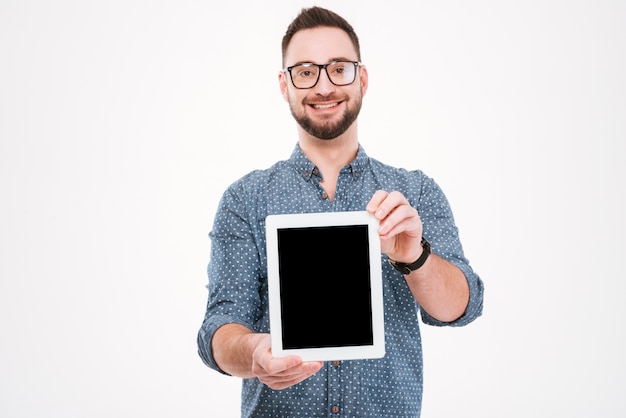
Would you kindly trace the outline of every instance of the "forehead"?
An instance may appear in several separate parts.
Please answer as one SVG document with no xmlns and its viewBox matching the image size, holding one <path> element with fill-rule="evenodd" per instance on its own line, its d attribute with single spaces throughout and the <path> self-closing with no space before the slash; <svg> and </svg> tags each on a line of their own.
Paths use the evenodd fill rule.
<svg viewBox="0 0 626 418">
<path fill-rule="evenodd" d="M 301 62 L 325 63 L 334 59 L 342 58 L 357 61 L 357 52 L 347 33 L 338 28 L 324 27 L 317 27 L 317 28 L 301 30 L 294 35 L 286 51 L 285 60 L 286 65 L 290 65 Z"/>
</svg>

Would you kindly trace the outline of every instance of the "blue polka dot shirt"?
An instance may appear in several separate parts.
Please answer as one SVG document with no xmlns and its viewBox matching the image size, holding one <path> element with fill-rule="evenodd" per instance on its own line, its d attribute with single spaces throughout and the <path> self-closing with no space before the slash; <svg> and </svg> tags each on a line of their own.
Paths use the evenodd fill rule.
<svg viewBox="0 0 626 418">
<path fill-rule="evenodd" d="M 419 417 L 422 397 L 423 371 L 419 316 L 424 323 L 436 326 L 464 326 L 482 314 L 483 284 L 465 258 L 448 201 L 439 186 L 422 172 L 391 167 L 369 157 L 361 146 L 354 161 L 341 169 L 333 201 L 329 199 L 320 183 L 323 175 L 296 145 L 290 158 L 264 170 L 253 171 L 231 185 L 221 199 L 210 234 L 211 252 L 208 268 L 208 302 L 205 318 L 198 334 L 199 354 L 206 365 L 222 373 L 214 359 L 211 350 L 211 339 L 217 328 L 230 323 L 241 324 L 256 332 L 269 333 L 265 217 L 271 214 L 301 213 L 363 210 L 376 190 L 400 191 L 417 210 L 423 223 L 423 236 L 430 241 L 434 253 L 458 266 L 467 278 L 470 290 L 470 301 L 463 316 L 451 323 L 442 323 L 421 310 L 411 293 L 403 275 L 390 266 L 385 255 L 381 255 L 385 320 L 385 357 L 378 359 L 327 362 L 319 372 L 303 382 L 284 390 L 273 390 L 256 379 L 243 379 L 241 399 L 241 416 L 259 418 L 312 417 Z M 315 258 L 320 248 L 302 248 Z"/>
</svg>

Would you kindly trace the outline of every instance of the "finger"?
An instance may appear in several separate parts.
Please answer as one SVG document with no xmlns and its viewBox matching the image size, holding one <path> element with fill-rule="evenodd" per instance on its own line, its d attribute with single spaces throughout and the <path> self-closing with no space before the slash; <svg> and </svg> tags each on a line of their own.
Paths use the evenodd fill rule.
<svg viewBox="0 0 626 418">
<path fill-rule="evenodd" d="M 273 357 L 269 351 L 266 351 L 253 359 L 253 373 L 258 376 L 279 375 L 283 374 L 288 376 L 289 371 L 301 365 L 303 360 L 298 356 L 281 357 L 277 358 Z"/>
<path fill-rule="evenodd" d="M 366 210 L 371 213 L 374 214 L 376 213 L 381 203 L 385 200 L 388 195 L 387 191 L 381 190 L 377 190 L 374 194 L 368 203 L 366 207 Z"/>
<path fill-rule="evenodd" d="M 273 389 L 283 389 L 301 382 L 317 372 L 322 367 L 323 363 L 319 362 L 312 363 L 301 363 L 300 365 L 288 370 L 283 371 L 277 374 L 262 375 L 258 376 L 260 381 Z"/>
<path fill-rule="evenodd" d="M 273 376 L 268 376 L 260 377 L 259 380 L 271 388 L 277 390 L 284 389 L 299 383 L 308 378 L 319 371 L 323 365 L 323 362 L 307 362 L 302 364 L 295 369 L 293 374 Z"/>
<path fill-rule="evenodd" d="M 399 205 L 393 208 L 385 218 L 380 222 L 378 231 L 380 236 L 383 238 L 399 234 L 403 232 L 407 232 L 410 234 L 421 230 L 421 222 L 417 210 L 407 204 Z"/>
<path fill-rule="evenodd" d="M 408 202 L 400 192 L 394 191 L 387 194 L 385 198 L 380 201 L 374 213 L 377 219 L 383 220 L 391 213 L 395 210 L 395 208 L 401 205 L 408 205 Z"/>
<path fill-rule="evenodd" d="M 301 381 L 309 377 L 319 371 L 323 365 L 323 362 L 304 362 L 299 365 L 291 369 L 283 371 L 283 372 L 276 374 L 264 376 L 264 379 L 268 381 L 277 383 L 280 382 L 288 382 Z"/>
</svg>

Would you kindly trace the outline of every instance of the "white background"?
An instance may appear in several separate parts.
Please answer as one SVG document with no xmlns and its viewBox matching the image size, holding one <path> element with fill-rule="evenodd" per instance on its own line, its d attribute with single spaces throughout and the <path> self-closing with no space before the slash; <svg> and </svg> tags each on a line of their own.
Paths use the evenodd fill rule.
<svg viewBox="0 0 626 418">
<path fill-rule="evenodd" d="M 141 0 L 85 1 L 1 0 L 0 9 L 0 417 L 238 417 L 240 381 L 205 368 L 196 353 L 196 334 L 204 313 L 210 228 L 219 197 L 227 185 L 254 168 L 263 168 L 291 154 L 297 131 L 277 86 L 281 38 L 289 22 L 307 2 L 282 0 L 232 2 Z M 484 317 L 464 329 L 423 328 L 426 371 L 423 417 L 624 417 L 623 391 L 626 386 L 624 280 L 626 92 L 626 3 L 616 0 L 319 2 L 348 18 L 359 35 L 371 82 L 360 119 L 360 140 L 369 155 L 396 166 L 422 169 L 441 184 L 453 207 L 467 255 L 486 285 Z"/>
</svg>

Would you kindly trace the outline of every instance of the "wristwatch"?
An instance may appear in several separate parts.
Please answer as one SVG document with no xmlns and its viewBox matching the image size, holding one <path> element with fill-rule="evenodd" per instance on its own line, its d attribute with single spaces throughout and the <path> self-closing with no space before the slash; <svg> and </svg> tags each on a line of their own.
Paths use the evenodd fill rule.
<svg viewBox="0 0 626 418">
<path fill-rule="evenodd" d="M 389 259 L 389 263 L 397 270 L 406 275 L 410 274 L 411 272 L 416 270 L 420 268 L 426 261 L 431 252 L 431 248 L 430 244 L 426 239 L 422 237 L 421 244 L 423 248 L 423 251 L 419 258 L 414 262 L 409 264 L 407 263 L 397 262 L 393 260 Z"/>
</svg>

